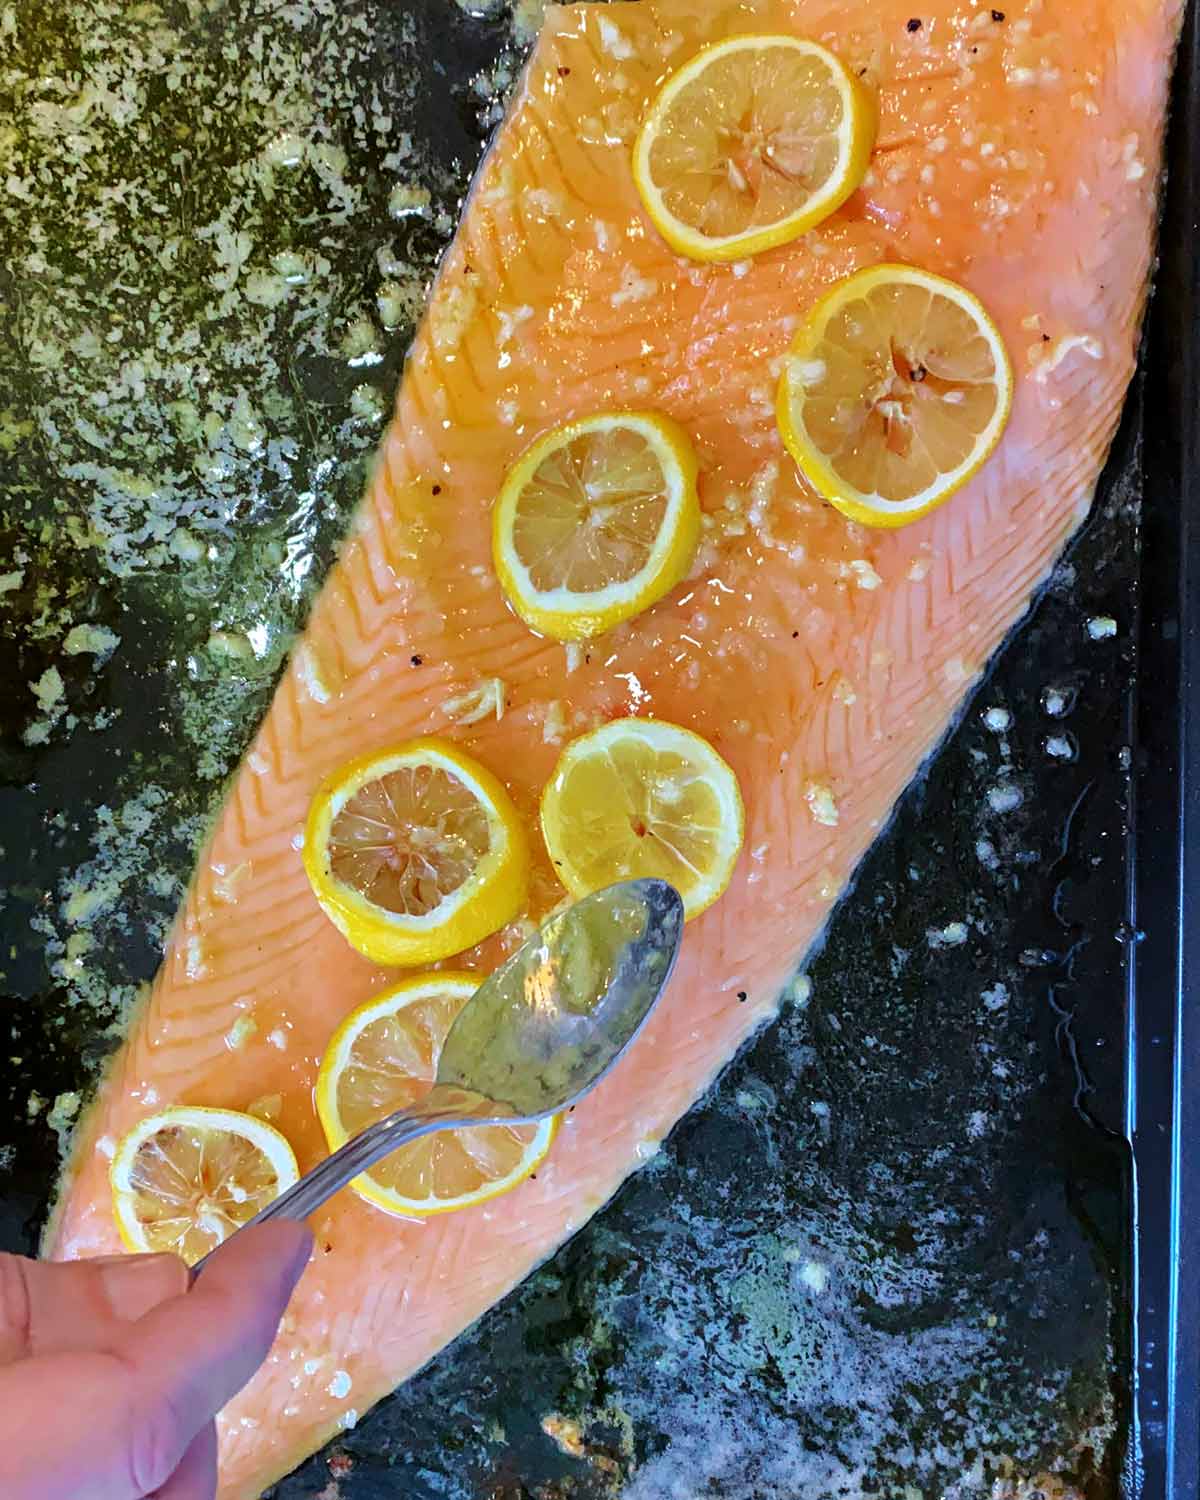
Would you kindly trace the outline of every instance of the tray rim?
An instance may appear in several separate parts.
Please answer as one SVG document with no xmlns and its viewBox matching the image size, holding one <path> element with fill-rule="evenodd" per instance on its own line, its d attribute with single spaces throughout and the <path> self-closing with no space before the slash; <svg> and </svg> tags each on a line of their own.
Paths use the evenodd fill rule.
<svg viewBox="0 0 1200 1500">
<path fill-rule="evenodd" d="M 1188 1161 L 1189 1146 L 1200 1141 L 1200 922 L 1191 893 L 1200 887 L 1200 697 L 1195 697 L 1200 681 L 1200 270 L 1196 250 L 1200 203 L 1200 20 L 1195 0 L 1187 7 L 1175 73 L 1167 150 L 1168 178 L 1160 236 L 1160 260 L 1148 323 L 1143 505 L 1137 634 L 1138 668 L 1131 708 L 1130 743 L 1137 747 L 1128 829 L 1129 923 L 1135 945 L 1128 969 L 1125 1132 L 1132 1147 L 1130 1251 L 1132 1355 L 1130 1429 L 1123 1488 L 1128 1500 L 1173 1500 L 1200 1495 L 1200 1159 Z"/>
</svg>

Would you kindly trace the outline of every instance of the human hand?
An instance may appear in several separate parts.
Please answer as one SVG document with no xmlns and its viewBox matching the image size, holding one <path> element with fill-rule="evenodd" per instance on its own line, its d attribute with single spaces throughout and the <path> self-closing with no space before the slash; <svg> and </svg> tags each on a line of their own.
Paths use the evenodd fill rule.
<svg viewBox="0 0 1200 1500">
<path fill-rule="evenodd" d="M 311 1236 L 304 1226 L 276 1220 L 241 1235 L 219 1250 L 190 1289 L 188 1268 L 173 1255 L 133 1256 L 54 1264 L 0 1254 L 0 1493 L 9 1500 L 214 1500 L 217 1478 L 215 1415 L 248 1380 L 268 1353 L 286 1304 L 311 1252 Z"/>
</svg>

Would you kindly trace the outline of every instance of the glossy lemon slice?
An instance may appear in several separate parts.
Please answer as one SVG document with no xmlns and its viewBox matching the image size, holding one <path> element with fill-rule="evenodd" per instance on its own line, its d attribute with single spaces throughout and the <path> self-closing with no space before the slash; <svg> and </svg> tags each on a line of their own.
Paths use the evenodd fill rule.
<svg viewBox="0 0 1200 1500">
<path fill-rule="evenodd" d="M 676 423 L 656 413 L 601 413 L 562 425 L 533 444 L 507 475 L 493 513 L 493 553 L 498 576 L 512 607 L 536 632 L 565 642 L 593 637 L 646 610 L 684 578 L 693 560 L 700 535 L 700 512 L 696 489 L 696 459 L 688 437 Z"/>
<path fill-rule="evenodd" d="M 110 1167 L 114 1217 L 123 1242 L 133 1252 L 173 1252 L 193 1265 L 298 1179 L 297 1163 L 289 1143 L 277 1130 L 256 1117 L 230 1110 L 199 1107 L 171 1107 L 142 1120 L 119 1144 Z"/>
<path fill-rule="evenodd" d="M 816 43 L 789 35 L 746 35 L 707 46 L 669 78 L 647 112 L 632 155 L 634 180 L 653 223 L 675 251 L 699 260 L 738 260 L 792 240 L 834 212 L 863 181 L 875 136 L 876 112 L 873 100 L 859 81 L 834 54 Z"/>
<path fill-rule="evenodd" d="M 362 757 L 337 770 L 319 789 L 311 805 L 304 836 L 304 866 L 323 910 L 356 949 L 377 963 L 403 965 L 430 964 L 475 944 L 513 919 L 524 904 L 529 868 L 527 840 L 510 796 L 494 775 L 450 743 L 430 737 Z"/>
<path fill-rule="evenodd" d="M 836 284 L 812 309 L 797 334 L 780 380 L 776 413 L 785 444 L 811 484 L 849 518 L 870 526 L 901 527 L 934 509 L 968 481 L 993 451 L 1007 423 L 1012 397 L 1012 369 L 1001 335 L 976 297 L 954 282 L 912 266 L 884 264 L 855 274 Z"/>
<path fill-rule="evenodd" d="M 718 899 L 729 883 L 743 841 L 744 815 L 738 782 L 731 768 L 703 738 L 676 725 L 649 719 L 623 719 L 606 724 L 569 744 L 542 796 L 541 819 L 545 841 L 559 878 L 576 898 L 621 880 L 653 875 L 671 882 L 683 897 L 686 918 L 694 917 Z"/>
<path fill-rule="evenodd" d="M 439 972 L 414 977 L 352 1012 L 335 1033 L 321 1063 L 316 1092 L 318 1114 L 331 1150 L 392 1111 L 412 1105 L 432 1088 L 443 1041 L 457 1015 L 481 983 L 481 975 Z M 400 1149 L 351 1184 L 364 1199 L 391 1213 L 423 1216 L 465 1208 L 507 1192 L 533 1173 L 548 1151 L 557 1129 L 557 1119 L 531 1127 L 487 1126 L 435 1133 Z"/>
</svg>

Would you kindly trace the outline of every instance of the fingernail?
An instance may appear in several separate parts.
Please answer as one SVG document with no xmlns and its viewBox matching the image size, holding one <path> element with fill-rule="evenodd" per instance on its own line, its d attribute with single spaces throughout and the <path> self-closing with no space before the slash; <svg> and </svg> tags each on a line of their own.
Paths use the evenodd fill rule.
<svg viewBox="0 0 1200 1500">
<path fill-rule="evenodd" d="M 176 1257 L 164 1254 L 128 1256 L 100 1264 L 101 1281 L 105 1295 L 114 1314 L 123 1321 L 134 1322 L 169 1297 L 180 1294 L 186 1287 L 186 1270 Z"/>
</svg>

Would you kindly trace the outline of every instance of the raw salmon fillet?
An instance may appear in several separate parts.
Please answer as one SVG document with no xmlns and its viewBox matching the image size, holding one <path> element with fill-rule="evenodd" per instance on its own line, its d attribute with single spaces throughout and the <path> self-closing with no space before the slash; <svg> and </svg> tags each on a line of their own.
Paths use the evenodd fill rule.
<svg viewBox="0 0 1200 1500">
<path fill-rule="evenodd" d="M 608 1082 L 570 1116 L 537 1178 L 493 1203 L 419 1224 L 391 1219 L 345 1192 L 318 1217 L 316 1250 L 267 1365 L 222 1419 L 222 1496 L 251 1497 L 344 1427 L 474 1321 L 601 1207 L 765 1019 L 902 792 L 1087 512 L 1132 371 L 1152 259 L 1162 126 L 1179 8 L 1174 0 L 1001 0 L 1003 11 L 940 0 L 716 0 L 552 7 L 516 98 L 480 173 L 412 351 L 367 497 L 205 850 L 155 983 L 82 1126 L 46 1248 L 56 1258 L 118 1251 L 106 1170 L 115 1140 L 150 1110 L 178 1102 L 239 1108 L 278 1092 L 280 1125 L 306 1169 L 324 1153 L 311 1093 L 321 1051 L 343 1015 L 398 977 L 359 958 L 320 913 L 301 868 L 299 835 L 315 785 L 347 757 L 430 731 L 457 738 L 508 783 L 539 850 L 530 918 L 561 899 L 536 833 L 536 800 L 565 738 L 615 715 L 649 714 L 695 728 L 733 763 L 748 803 L 747 848 L 727 896 L 689 928 L 679 973 L 647 1033 Z M 995 456 L 958 497 L 901 532 L 865 532 L 814 498 L 784 455 L 771 409 L 776 375 L 800 314 L 838 277 L 882 259 L 907 260 L 968 284 L 998 321 L 1018 372 L 1012 420 Z M 655 85 L 706 41 L 745 30 L 788 30 L 828 44 L 879 93 L 880 139 L 864 188 L 814 233 L 752 262 L 711 268 L 677 260 L 646 221 L 630 175 L 631 136 Z M 707 531 L 693 576 L 664 603 L 580 654 L 533 636 L 504 605 L 489 560 L 489 508 L 508 466 L 533 437 L 569 417 L 607 408 L 654 408 L 686 425 L 698 447 Z M 513 928 L 464 959 L 483 973 L 521 937 Z M 489 701 L 499 679 L 502 711 L 464 724 L 463 694 Z M 258 1026 L 236 1050 L 225 1039 L 241 1014 Z"/>
</svg>

